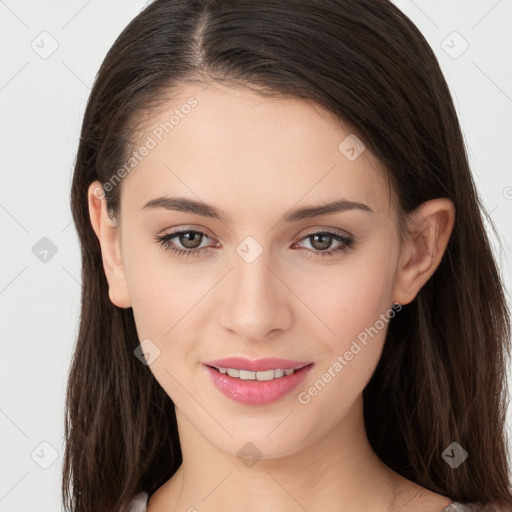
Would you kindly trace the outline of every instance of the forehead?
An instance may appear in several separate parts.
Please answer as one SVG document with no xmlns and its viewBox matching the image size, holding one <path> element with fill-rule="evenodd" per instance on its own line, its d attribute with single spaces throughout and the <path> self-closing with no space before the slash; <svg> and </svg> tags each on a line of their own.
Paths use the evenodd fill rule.
<svg viewBox="0 0 512 512">
<path fill-rule="evenodd" d="M 160 105 L 158 112 L 141 123 L 133 149 L 140 154 L 124 181 L 122 187 L 121 202 L 140 208 L 150 199 L 167 194 L 187 196 L 221 206 L 229 213 L 231 204 L 240 214 L 245 211 L 248 215 L 269 213 L 275 210 L 281 212 L 295 205 L 325 202 L 342 198 L 370 204 L 374 211 L 388 211 L 388 191 L 384 170 L 367 148 L 356 158 L 362 147 L 355 145 L 355 152 L 351 150 L 357 142 L 350 130 L 335 123 L 330 115 L 318 105 L 296 98 L 269 98 L 244 88 L 216 85 L 188 85 L 172 93 L 172 98 Z"/>
</svg>

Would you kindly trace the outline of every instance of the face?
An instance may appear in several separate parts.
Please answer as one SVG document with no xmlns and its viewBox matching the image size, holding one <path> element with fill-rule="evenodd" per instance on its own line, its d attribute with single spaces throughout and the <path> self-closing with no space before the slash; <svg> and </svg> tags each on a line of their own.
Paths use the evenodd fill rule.
<svg viewBox="0 0 512 512">
<path fill-rule="evenodd" d="M 140 341 L 145 340 L 151 371 L 175 404 L 178 415 L 207 441 L 233 455 L 247 442 L 252 442 L 265 457 L 272 458 L 294 453 L 320 440 L 341 423 L 363 391 L 379 360 L 392 310 L 400 250 L 396 218 L 391 206 L 384 171 L 366 149 L 355 160 L 350 132 L 335 125 L 321 109 L 299 99 L 268 99 L 249 91 L 215 85 L 205 89 L 191 85 L 176 94 L 147 125 L 138 142 L 150 148 L 122 183 L 118 236 L 125 289 L 124 303 L 132 306 Z M 224 375 L 204 364 L 224 358 L 243 358 L 257 361 L 252 381 Z M 314 213 L 312 209 L 338 201 L 348 201 L 344 208 Z M 263 370 L 295 366 L 297 371 L 289 376 Z M 188 200 L 210 205 L 205 213 L 186 206 Z M 288 363 L 271 361 L 267 366 L 257 364 L 262 358 L 282 358 Z M 161 128 L 178 111 L 172 128 Z M 241 369 L 234 361 L 216 364 Z"/>
</svg>

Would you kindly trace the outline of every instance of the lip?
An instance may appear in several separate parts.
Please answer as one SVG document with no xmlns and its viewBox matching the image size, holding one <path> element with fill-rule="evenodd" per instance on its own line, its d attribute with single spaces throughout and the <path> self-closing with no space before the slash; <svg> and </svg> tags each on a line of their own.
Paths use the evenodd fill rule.
<svg viewBox="0 0 512 512">
<path fill-rule="evenodd" d="M 263 371 L 273 369 L 292 369 L 297 370 L 302 368 L 311 363 L 312 362 L 303 362 L 272 357 L 253 360 L 241 357 L 230 357 L 228 358 L 207 361 L 202 364 L 209 366 L 213 366 L 217 368 L 228 368 L 253 371 Z"/>
<path fill-rule="evenodd" d="M 252 368 L 247 368 L 247 359 L 235 358 L 230 358 L 204 363 L 204 367 L 217 389 L 227 397 L 237 402 L 249 405 L 263 405 L 275 402 L 287 395 L 302 383 L 315 363 L 305 363 L 274 358 L 252 361 Z M 269 381 L 243 380 L 222 374 L 212 367 L 217 365 L 224 368 L 231 368 L 244 369 L 252 371 L 262 371 L 270 369 L 281 369 L 292 368 L 297 370 L 292 374 Z M 240 361 L 245 361 L 242 366 Z"/>
</svg>

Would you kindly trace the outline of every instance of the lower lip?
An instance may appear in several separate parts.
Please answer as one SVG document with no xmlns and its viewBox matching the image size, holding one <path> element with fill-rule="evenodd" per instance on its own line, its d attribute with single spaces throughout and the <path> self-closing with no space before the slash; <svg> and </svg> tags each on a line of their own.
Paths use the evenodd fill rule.
<svg viewBox="0 0 512 512">
<path fill-rule="evenodd" d="M 310 364 L 294 372 L 293 374 L 268 381 L 248 380 L 243 380 L 221 373 L 209 366 L 204 365 L 213 382 L 222 393 L 232 400 L 246 404 L 259 405 L 275 402 L 285 396 L 302 383 L 314 364 Z"/>
</svg>

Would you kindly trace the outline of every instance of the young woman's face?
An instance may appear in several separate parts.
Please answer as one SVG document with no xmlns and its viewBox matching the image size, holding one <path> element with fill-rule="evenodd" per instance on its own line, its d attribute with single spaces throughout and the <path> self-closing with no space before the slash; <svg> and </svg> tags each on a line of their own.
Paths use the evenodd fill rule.
<svg viewBox="0 0 512 512">
<path fill-rule="evenodd" d="M 127 289 L 142 346 L 150 362 L 149 368 L 176 405 L 178 416 L 211 443 L 234 455 L 247 443 L 252 443 L 263 457 L 271 458 L 293 453 L 318 441 L 343 422 L 369 380 L 379 360 L 389 321 L 396 313 L 392 309 L 400 249 L 395 215 L 390 204 L 384 173 L 369 153 L 346 132 L 335 126 L 322 110 L 298 99 L 270 99 L 242 89 L 211 86 L 206 89 L 193 85 L 181 90 L 147 126 L 139 141 L 138 163 L 122 182 L 119 234 Z M 241 361 L 211 362 L 226 358 L 243 358 L 257 362 L 254 366 Z M 237 368 L 262 372 L 241 374 L 250 380 L 235 377 Z M 350 202 L 337 210 L 321 206 L 343 201 Z M 232 368 L 230 377 L 207 365 Z M 305 368 L 288 376 L 274 370 Z M 259 364 L 265 358 L 281 358 L 289 362 L 270 362 Z M 192 208 L 188 202 L 198 202 L 203 206 Z"/>
</svg>

